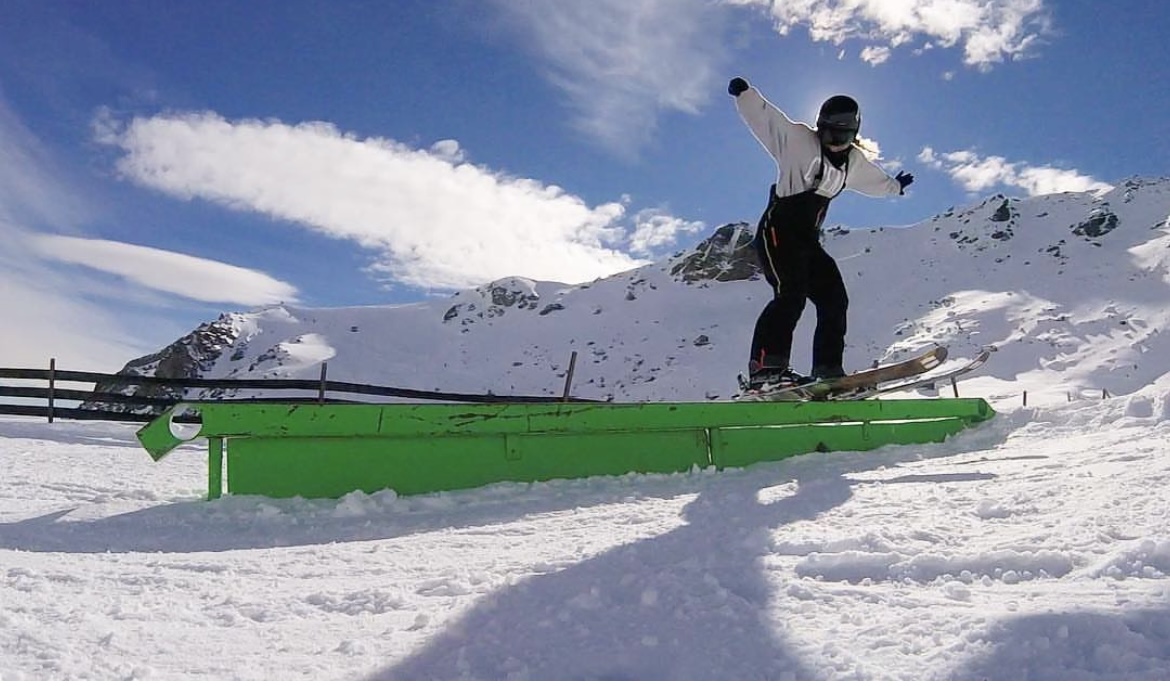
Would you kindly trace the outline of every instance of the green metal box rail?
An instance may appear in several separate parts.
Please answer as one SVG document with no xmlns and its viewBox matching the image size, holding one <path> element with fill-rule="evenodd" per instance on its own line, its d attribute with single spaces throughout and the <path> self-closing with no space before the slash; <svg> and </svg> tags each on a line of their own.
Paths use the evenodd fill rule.
<svg viewBox="0 0 1170 686">
<path fill-rule="evenodd" d="M 737 467 L 816 451 L 867 450 L 883 445 L 935 442 L 995 415 L 983 399 L 953 399 L 748 403 L 718 402 L 610 404 L 371 404 L 353 405 L 197 403 L 177 406 L 138 431 L 140 443 L 156 461 L 187 440 L 207 439 L 209 459 L 208 496 L 213 499 L 225 493 L 289 497 L 338 497 L 356 490 L 371 492 L 389 488 L 402 495 L 470 488 L 503 481 L 523 482 L 633 473 L 678 473 L 704 467 Z M 174 417 L 198 414 L 202 424 L 178 424 Z"/>
</svg>

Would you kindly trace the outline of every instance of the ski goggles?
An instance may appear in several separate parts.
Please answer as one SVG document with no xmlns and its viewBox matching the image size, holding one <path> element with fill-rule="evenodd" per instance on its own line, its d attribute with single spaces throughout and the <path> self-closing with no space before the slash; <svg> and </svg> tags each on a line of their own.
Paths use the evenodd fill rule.
<svg viewBox="0 0 1170 686">
<path fill-rule="evenodd" d="M 821 128 L 818 131 L 822 144 L 830 146 L 843 146 L 853 143 L 859 130 L 851 128 L 839 128 L 830 126 Z"/>
</svg>

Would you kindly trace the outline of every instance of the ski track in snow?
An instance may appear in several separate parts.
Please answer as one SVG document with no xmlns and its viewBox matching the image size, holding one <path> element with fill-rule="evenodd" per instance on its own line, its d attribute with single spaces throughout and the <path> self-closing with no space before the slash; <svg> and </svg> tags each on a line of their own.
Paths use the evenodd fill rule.
<svg viewBox="0 0 1170 686">
<path fill-rule="evenodd" d="M 1046 408 L 1001 408 L 999 417 L 941 444 L 804 456 L 739 470 L 501 485 L 429 496 L 355 493 L 336 501 L 231 496 L 204 503 L 205 457 L 194 445 L 155 465 L 135 443 L 130 425 L 0 421 L 0 677 L 7 679 L 341 679 L 366 677 L 452 679 L 982 679 L 1169 678 L 1170 669 L 1170 536 L 1167 532 L 1170 393 L 1147 393 Z"/>
</svg>

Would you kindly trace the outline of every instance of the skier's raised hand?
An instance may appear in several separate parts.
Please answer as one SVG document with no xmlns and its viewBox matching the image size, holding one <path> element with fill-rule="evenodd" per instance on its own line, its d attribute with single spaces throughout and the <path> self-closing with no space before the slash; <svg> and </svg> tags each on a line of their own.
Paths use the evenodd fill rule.
<svg viewBox="0 0 1170 686">
<path fill-rule="evenodd" d="M 735 77 L 730 80 L 728 87 L 728 92 L 732 97 L 737 97 L 749 88 L 748 82 L 744 79 L 740 77 Z"/>
<path fill-rule="evenodd" d="M 914 181 L 914 176 L 911 174 L 903 170 L 896 175 L 895 180 L 901 185 L 901 194 L 904 194 L 906 187 Z"/>
</svg>

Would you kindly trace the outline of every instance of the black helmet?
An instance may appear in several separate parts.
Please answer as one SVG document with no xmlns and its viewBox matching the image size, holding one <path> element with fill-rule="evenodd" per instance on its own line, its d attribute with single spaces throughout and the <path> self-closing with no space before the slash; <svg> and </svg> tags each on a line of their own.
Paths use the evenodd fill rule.
<svg viewBox="0 0 1170 686">
<path fill-rule="evenodd" d="M 851 97 L 846 95 L 836 95 L 831 97 L 822 104 L 817 118 L 817 131 L 822 144 L 836 146 L 845 145 L 853 142 L 859 131 L 861 120 L 858 103 Z"/>
</svg>

